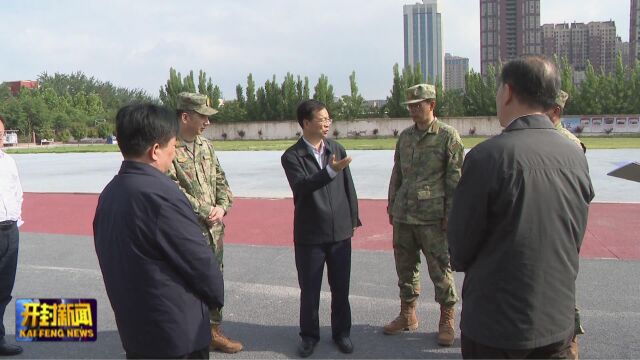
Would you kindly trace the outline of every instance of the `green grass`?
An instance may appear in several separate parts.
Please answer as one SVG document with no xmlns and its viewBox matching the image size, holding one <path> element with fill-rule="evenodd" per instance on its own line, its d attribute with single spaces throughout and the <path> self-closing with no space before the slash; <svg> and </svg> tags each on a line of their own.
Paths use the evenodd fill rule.
<svg viewBox="0 0 640 360">
<path fill-rule="evenodd" d="M 119 152 L 117 145 L 95 144 L 84 144 L 82 145 L 57 145 L 53 146 L 49 145 L 42 146 L 32 145 L 28 147 L 10 148 L 5 147 L 3 150 L 8 153 L 13 154 L 22 154 L 45 153 L 74 153 L 97 152 Z"/>
<path fill-rule="evenodd" d="M 296 142 L 295 138 L 288 140 L 226 140 L 228 141 L 217 140 L 213 142 L 216 150 L 223 151 L 260 151 L 267 150 L 282 151 Z M 94 144 L 95 145 L 89 145 L 36 146 L 16 148 L 5 148 L 4 150 L 9 153 L 19 154 L 28 153 L 67 153 L 90 152 L 119 152 L 117 145 Z M 595 137 L 585 136 L 580 138 L 589 149 L 635 149 L 640 148 L 640 136 L 633 137 L 609 136 Z M 348 150 L 394 150 L 397 138 L 363 138 L 361 139 L 337 139 Z M 463 137 L 463 142 L 466 148 L 470 148 L 487 139 L 487 137 Z"/>
</svg>

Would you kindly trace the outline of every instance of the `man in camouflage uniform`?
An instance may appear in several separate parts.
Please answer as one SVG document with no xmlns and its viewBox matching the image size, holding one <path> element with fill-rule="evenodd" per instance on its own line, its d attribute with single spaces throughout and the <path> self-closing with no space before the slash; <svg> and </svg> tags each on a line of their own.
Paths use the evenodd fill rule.
<svg viewBox="0 0 640 360">
<path fill-rule="evenodd" d="M 581 149 L 586 153 L 586 146 L 572 133 L 568 130 L 562 126 L 561 119 L 562 114 L 566 103 L 569 97 L 568 93 L 561 90 L 556 98 L 556 102 L 555 106 L 548 111 L 547 115 L 551 120 L 558 131 L 565 137 L 573 142 Z"/>
<path fill-rule="evenodd" d="M 232 205 L 233 197 L 224 172 L 221 167 L 212 144 L 201 135 L 209 122 L 208 116 L 214 115 L 218 111 L 210 107 L 208 96 L 199 94 L 182 92 L 178 96 L 177 109 L 180 125 L 180 131 L 176 144 L 176 154 L 169 172 L 170 177 L 177 183 L 192 205 L 202 230 L 208 241 L 222 269 L 223 265 L 223 247 L 224 227 L 223 218 Z M 210 314 L 212 341 L 210 348 L 227 353 L 235 353 L 243 349 L 242 343 L 230 339 L 223 335 L 220 325 L 222 318 L 221 309 L 211 309 Z"/>
<path fill-rule="evenodd" d="M 434 117 L 436 91 L 434 85 L 422 84 L 407 88 L 407 104 L 415 124 L 401 132 L 397 142 L 394 159 L 394 165 L 389 187 L 388 204 L 389 221 L 393 226 L 393 243 L 396 268 L 399 280 L 401 306 L 400 315 L 384 327 L 384 333 L 391 335 L 418 328 L 418 322 L 415 312 L 420 291 L 420 251 L 425 255 L 429 274 L 435 289 L 435 299 L 440 305 L 441 310 L 437 342 L 442 346 L 451 346 L 454 341 L 454 305 L 458 300 L 449 260 L 448 245 L 446 237 L 447 213 L 451 205 L 454 191 L 460 178 L 464 152 L 463 144 L 457 131 Z"/>
<path fill-rule="evenodd" d="M 555 106 L 548 111 L 547 115 L 551 120 L 556 128 L 560 133 L 562 135 L 574 143 L 580 149 L 586 154 L 586 147 L 575 135 L 565 128 L 563 126 L 561 122 L 561 118 L 566 102 L 569 97 L 568 93 L 560 90 L 555 102 Z M 578 359 L 579 355 L 577 335 L 581 335 L 585 333 L 584 329 L 581 324 L 579 310 L 576 304 L 575 311 L 575 334 L 572 340 L 570 351 L 574 355 L 573 359 Z"/>
</svg>

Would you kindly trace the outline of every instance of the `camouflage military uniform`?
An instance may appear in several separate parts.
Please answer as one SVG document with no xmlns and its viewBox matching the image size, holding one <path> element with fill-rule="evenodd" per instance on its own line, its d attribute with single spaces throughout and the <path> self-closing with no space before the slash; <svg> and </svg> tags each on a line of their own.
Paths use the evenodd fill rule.
<svg viewBox="0 0 640 360">
<path fill-rule="evenodd" d="M 436 119 L 424 133 L 414 125 L 406 129 L 401 133 L 397 142 L 394 160 L 394 165 L 389 187 L 388 212 L 393 218 L 393 246 L 401 301 L 412 302 L 420 295 L 420 251 L 425 255 L 430 276 L 435 288 L 435 300 L 442 305 L 450 306 L 458 301 L 450 264 L 446 234 L 442 227 L 442 222 L 451 206 L 453 194 L 459 180 L 464 154 L 463 144 L 456 130 Z"/>
<path fill-rule="evenodd" d="M 562 135 L 576 144 L 579 148 L 583 150 L 583 152 L 586 152 L 586 147 L 575 135 L 565 128 L 563 127 L 561 122 L 557 122 L 559 123 L 555 125 L 556 128 L 560 133 Z"/>
<path fill-rule="evenodd" d="M 560 133 L 562 135 L 573 142 L 581 149 L 586 153 L 586 147 L 575 135 L 561 125 L 563 124 L 559 120 L 555 127 Z M 579 309 L 576 304 L 575 309 L 575 334 L 580 335 L 585 333 L 584 329 L 581 324 Z M 564 109 L 566 102 L 569 98 L 569 94 L 561 90 L 556 98 L 556 104 L 562 109 Z"/>
<path fill-rule="evenodd" d="M 215 255 L 222 270 L 223 266 L 223 248 L 224 226 L 222 222 L 209 227 L 206 221 L 212 207 L 216 206 L 220 207 L 226 212 L 231 208 L 233 197 L 224 172 L 221 167 L 212 144 L 202 136 L 197 136 L 194 140 L 193 149 L 189 149 L 186 143 L 179 139 L 176 143 L 176 154 L 169 172 L 170 177 L 177 183 L 192 205 L 204 235 L 208 238 L 211 248 Z M 220 322 L 222 317 L 220 309 L 211 311 L 211 320 L 216 323 Z"/>
</svg>

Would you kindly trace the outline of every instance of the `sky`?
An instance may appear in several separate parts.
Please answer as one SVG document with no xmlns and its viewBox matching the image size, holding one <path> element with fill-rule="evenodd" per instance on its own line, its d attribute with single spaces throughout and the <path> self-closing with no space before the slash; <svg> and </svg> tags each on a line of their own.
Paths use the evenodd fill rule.
<svg viewBox="0 0 640 360">
<path fill-rule="evenodd" d="M 0 16 L 4 28 L 0 33 L 0 82 L 6 81 L 36 79 L 43 71 L 49 74 L 81 71 L 102 81 L 110 81 L 113 85 L 146 90 L 152 97 L 157 97 L 160 87 L 167 82 L 171 66 L 184 75 L 191 71 L 204 70 L 221 89 L 225 99 L 234 99 L 236 84 L 246 85 L 247 74 L 252 73 L 258 87 L 274 75 L 280 84 L 286 72 L 309 77 L 312 92 L 320 74 L 327 74 L 337 96 L 349 93 L 349 75 L 355 70 L 360 93 L 367 99 L 383 99 L 389 95 L 392 84 L 392 69 L 395 62 L 403 66 L 403 39 L 402 6 L 418 1 L 388 0 L 321 0 L 315 1 L 293 0 L 117 0 L 1 0 Z M 479 0 L 439 0 L 443 21 L 444 47 L 447 53 L 470 58 L 470 67 L 479 72 Z M 629 41 L 629 0 L 541 0 L 541 23 L 581 22 L 614 20 L 622 41 Z"/>
</svg>

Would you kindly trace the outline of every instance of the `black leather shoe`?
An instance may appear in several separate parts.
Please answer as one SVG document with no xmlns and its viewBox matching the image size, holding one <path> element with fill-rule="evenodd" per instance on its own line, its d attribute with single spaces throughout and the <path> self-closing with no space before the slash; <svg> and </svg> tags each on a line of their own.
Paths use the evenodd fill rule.
<svg viewBox="0 0 640 360">
<path fill-rule="evenodd" d="M 17 355 L 23 352 L 23 350 L 20 346 L 8 344 L 4 344 L 0 345 L 0 356 L 10 356 Z"/>
<path fill-rule="evenodd" d="M 353 346 L 351 339 L 348 337 L 342 337 L 334 339 L 334 340 L 339 350 L 343 353 L 348 354 L 352 353 L 354 349 Z"/>
<path fill-rule="evenodd" d="M 308 357 L 313 354 L 314 349 L 317 343 L 317 341 L 313 339 L 309 338 L 302 338 L 302 339 L 298 348 L 298 352 L 301 357 L 304 358 Z"/>
</svg>

